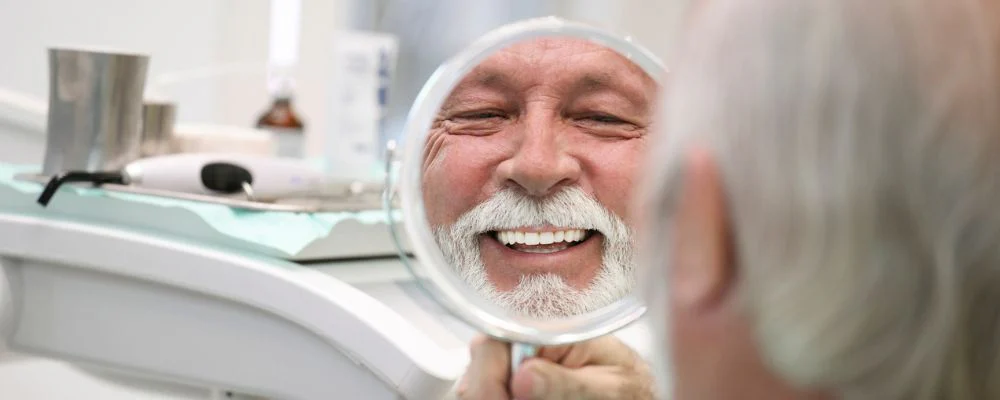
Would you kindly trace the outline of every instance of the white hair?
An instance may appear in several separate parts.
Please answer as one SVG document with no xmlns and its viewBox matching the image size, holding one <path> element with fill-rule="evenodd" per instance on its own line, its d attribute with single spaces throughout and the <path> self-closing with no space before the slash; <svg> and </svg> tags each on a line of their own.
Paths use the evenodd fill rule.
<svg viewBox="0 0 1000 400">
<path fill-rule="evenodd" d="M 659 223 L 649 228 L 648 260 L 670 260 L 665 244 L 685 154 L 693 145 L 709 150 L 719 164 L 734 236 L 740 303 L 751 321 L 765 361 L 785 380 L 802 388 L 830 389 L 846 400 L 1000 399 L 1000 123 L 997 10 L 986 7 L 987 0 L 711 0 L 703 5 L 671 74 L 670 89 L 663 102 L 664 133 L 652 147 L 646 196 L 647 218 Z M 663 301 L 663 276 L 656 276 L 645 290 Z"/>
<path fill-rule="evenodd" d="M 502 189 L 485 201 L 464 214 L 452 226 L 435 229 L 436 239 L 449 262 L 472 287 L 489 300 L 516 315 L 543 318 L 563 317 L 587 313 L 613 303 L 630 293 L 634 285 L 635 249 L 632 232 L 622 220 L 578 187 L 567 187 L 545 198 L 531 197 L 511 188 Z M 604 238 L 602 266 L 586 289 L 575 289 L 557 274 L 527 274 L 522 276 L 516 287 L 508 291 L 501 291 L 489 280 L 479 249 L 479 236 L 486 232 L 547 225 L 599 231 Z"/>
</svg>

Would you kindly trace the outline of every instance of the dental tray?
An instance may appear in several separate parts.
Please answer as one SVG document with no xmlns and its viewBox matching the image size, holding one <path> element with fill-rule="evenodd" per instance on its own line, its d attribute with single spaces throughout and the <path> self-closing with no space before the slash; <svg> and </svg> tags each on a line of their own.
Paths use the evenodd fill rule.
<svg viewBox="0 0 1000 400">
<path fill-rule="evenodd" d="M 390 233 L 389 216 L 374 195 L 353 201 L 334 201 L 330 199 L 291 199 L 300 203 L 273 203 L 253 202 L 241 199 L 156 191 L 119 185 L 66 184 L 46 208 L 35 202 L 48 178 L 33 173 L 38 166 L 14 166 L 0 163 L 0 213 L 12 213 L 86 222 L 135 230 L 183 239 L 200 244 L 223 247 L 298 262 L 381 257 L 395 257 L 399 253 Z M 393 218 L 401 230 L 401 219 L 394 213 Z M 405 251 L 409 252 L 409 244 L 403 243 Z"/>
<path fill-rule="evenodd" d="M 214 195 L 185 193 L 108 183 L 99 186 L 105 191 L 153 196 L 223 205 L 229 207 L 247 210 L 281 212 L 302 212 L 306 213 L 377 210 L 383 208 L 381 193 L 368 191 L 358 194 L 351 194 L 350 181 L 339 185 L 331 185 L 321 194 L 306 194 L 296 197 L 288 197 L 266 201 L 245 199 L 238 195 Z M 51 178 L 45 175 L 29 173 L 19 173 L 13 177 L 17 180 L 37 183 L 44 186 Z M 93 183 L 67 183 L 77 187 L 94 187 Z"/>
</svg>

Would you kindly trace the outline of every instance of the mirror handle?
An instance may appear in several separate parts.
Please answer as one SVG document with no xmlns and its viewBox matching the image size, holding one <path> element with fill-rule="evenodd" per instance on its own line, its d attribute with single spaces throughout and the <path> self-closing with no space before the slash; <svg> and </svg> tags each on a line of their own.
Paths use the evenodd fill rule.
<svg viewBox="0 0 1000 400">
<path fill-rule="evenodd" d="M 537 346 L 529 344 L 515 342 L 511 344 L 511 378 L 512 380 L 515 373 L 524 360 L 537 356 L 539 350 Z"/>
</svg>

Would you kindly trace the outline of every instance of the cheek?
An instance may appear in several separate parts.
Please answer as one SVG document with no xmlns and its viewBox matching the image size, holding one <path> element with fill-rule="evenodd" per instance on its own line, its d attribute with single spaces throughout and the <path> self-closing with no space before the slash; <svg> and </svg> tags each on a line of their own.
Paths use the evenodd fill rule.
<svg viewBox="0 0 1000 400">
<path fill-rule="evenodd" d="M 601 143 L 589 148 L 583 153 L 589 182 L 593 189 L 599 201 L 616 214 L 629 222 L 634 220 L 630 210 L 639 166 L 642 162 L 645 146 L 637 140 L 631 140 L 617 143 Z"/>
<path fill-rule="evenodd" d="M 464 213 L 483 200 L 484 194 L 488 193 L 494 168 L 499 163 L 498 158 L 491 149 L 495 147 L 482 138 L 456 136 L 447 138 L 426 165 L 423 177 L 423 195 L 429 222 L 435 226 L 447 225 L 453 223 Z"/>
</svg>

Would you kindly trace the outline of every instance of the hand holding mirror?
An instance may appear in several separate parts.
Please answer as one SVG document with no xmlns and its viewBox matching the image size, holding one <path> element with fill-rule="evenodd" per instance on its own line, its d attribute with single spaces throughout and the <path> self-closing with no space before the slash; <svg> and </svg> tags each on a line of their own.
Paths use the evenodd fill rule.
<svg viewBox="0 0 1000 400">
<path fill-rule="evenodd" d="M 664 70 L 654 55 L 625 38 L 598 29 L 552 17 L 518 22 L 488 33 L 442 66 L 431 77 L 416 100 L 406 125 L 401 172 L 393 194 L 400 197 L 406 233 L 417 260 L 407 263 L 423 288 L 452 314 L 487 335 L 513 343 L 512 368 L 523 358 L 534 354 L 535 346 L 563 345 L 583 341 L 614 332 L 639 318 L 645 309 L 633 295 L 634 241 L 627 210 L 633 177 L 643 155 L 660 77 Z"/>
</svg>

